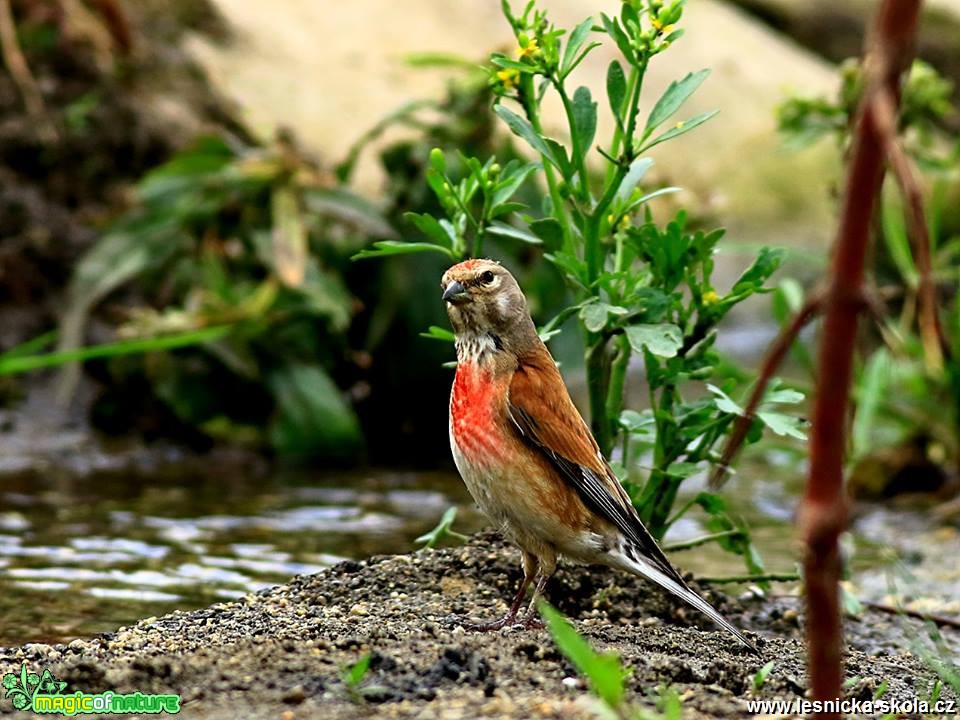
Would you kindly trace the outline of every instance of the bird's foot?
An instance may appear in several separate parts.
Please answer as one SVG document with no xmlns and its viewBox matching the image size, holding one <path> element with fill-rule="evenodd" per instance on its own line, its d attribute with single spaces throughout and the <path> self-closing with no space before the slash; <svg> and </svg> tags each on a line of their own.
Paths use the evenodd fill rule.
<svg viewBox="0 0 960 720">
<path fill-rule="evenodd" d="M 490 632 L 497 631 L 509 626 L 517 624 L 517 620 L 516 615 L 507 614 L 503 617 L 496 620 L 484 622 L 464 622 L 462 625 L 466 630 L 476 632 Z"/>
<path fill-rule="evenodd" d="M 542 629 L 546 626 L 538 617 L 531 615 L 527 615 L 522 618 L 518 618 L 515 614 L 508 614 L 503 617 L 496 620 L 484 622 L 463 622 L 462 625 L 466 630 L 476 632 L 491 632 L 498 631 L 507 627 L 515 627 L 527 630 L 533 630 Z"/>
<path fill-rule="evenodd" d="M 536 616 L 528 615 L 519 623 L 524 629 L 531 630 L 539 630 L 545 628 L 544 622 Z"/>
</svg>

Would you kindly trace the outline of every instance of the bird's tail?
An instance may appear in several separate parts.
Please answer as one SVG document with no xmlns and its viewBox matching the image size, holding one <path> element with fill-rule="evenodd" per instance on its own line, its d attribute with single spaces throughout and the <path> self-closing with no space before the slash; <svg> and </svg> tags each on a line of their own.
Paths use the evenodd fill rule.
<svg viewBox="0 0 960 720">
<path fill-rule="evenodd" d="M 755 646 L 740 630 L 724 617 L 705 600 L 685 585 L 682 581 L 669 576 L 635 552 L 621 552 L 612 553 L 622 568 L 646 578 L 654 582 L 694 607 L 737 638 L 742 644 L 755 654 L 760 655 Z"/>
</svg>

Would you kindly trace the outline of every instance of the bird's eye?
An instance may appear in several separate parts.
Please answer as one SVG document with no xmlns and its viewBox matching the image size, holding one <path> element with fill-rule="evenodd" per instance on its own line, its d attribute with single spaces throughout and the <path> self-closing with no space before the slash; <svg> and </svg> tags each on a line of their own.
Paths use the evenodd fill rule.
<svg viewBox="0 0 960 720">
<path fill-rule="evenodd" d="M 482 273 L 479 278 L 482 284 L 489 285 L 494 281 L 495 277 L 493 273 L 489 270 Z"/>
</svg>

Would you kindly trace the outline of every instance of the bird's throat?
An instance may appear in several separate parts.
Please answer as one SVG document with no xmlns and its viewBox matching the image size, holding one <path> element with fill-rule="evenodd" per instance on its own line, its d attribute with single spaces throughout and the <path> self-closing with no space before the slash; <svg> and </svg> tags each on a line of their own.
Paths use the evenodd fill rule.
<svg viewBox="0 0 960 720">
<path fill-rule="evenodd" d="M 484 365 L 492 358 L 493 354 L 503 349 L 503 344 L 498 336 L 489 332 L 464 332 L 457 334 L 455 345 L 457 353 L 458 365 L 473 365 L 480 367 Z"/>
</svg>

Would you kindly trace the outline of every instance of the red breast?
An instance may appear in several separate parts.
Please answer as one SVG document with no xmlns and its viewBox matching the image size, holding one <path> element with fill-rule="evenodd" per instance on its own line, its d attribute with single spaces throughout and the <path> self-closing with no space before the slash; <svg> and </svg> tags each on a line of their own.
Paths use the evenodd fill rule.
<svg viewBox="0 0 960 720">
<path fill-rule="evenodd" d="M 469 462 L 484 464 L 502 456 L 505 448 L 501 421 L 506 389 L 505 384 L 494 379 L 492 372 L 473 363 L 458 363 L 450 401 L 450 416 L 452 439 Z"/>
</svg>

